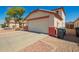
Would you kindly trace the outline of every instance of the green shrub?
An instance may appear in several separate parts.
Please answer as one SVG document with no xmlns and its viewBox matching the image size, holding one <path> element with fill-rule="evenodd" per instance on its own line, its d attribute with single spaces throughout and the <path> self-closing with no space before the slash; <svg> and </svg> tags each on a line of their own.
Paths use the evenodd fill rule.
<svg viewBox="0 0 79 59">
<path fill-rule="evenodd" d="M 1 24 L 1 27 L 4 28 L 6 27 L 6 24 Z"/>
</svg>

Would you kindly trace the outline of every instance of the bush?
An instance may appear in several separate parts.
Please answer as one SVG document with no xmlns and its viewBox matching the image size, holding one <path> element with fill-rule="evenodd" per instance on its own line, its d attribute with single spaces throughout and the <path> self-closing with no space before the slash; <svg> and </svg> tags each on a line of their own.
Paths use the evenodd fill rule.
<svg viewBox="0 0 79 59">
<path fill-rule="evenodd" d="M 1 24 L 1 27 L 4 28 L 6 27 L 6 24 Z"/>
</svg>

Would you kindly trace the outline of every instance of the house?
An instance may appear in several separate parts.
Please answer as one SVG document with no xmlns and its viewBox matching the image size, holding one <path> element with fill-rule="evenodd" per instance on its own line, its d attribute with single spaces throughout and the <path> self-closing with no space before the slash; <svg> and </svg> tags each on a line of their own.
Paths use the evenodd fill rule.
<svg viewBox="0 0 79 59">
<path fill-rule="evenodd" d="M 78 19 L 74 21 L 74 28 L 79 27 L 79 17 Z"/>
<path fill-rule="evenodd" d="M 66 28 L 69 29 L 74 29 L 74 22 L 66 22 Z"/>
<path fill-rule="evenodd" d="M 46 33 L 50 35 L 55 36 L 57 32 L 57 30 L 56 32 L 57 28 L 65 28 L 65 13 L 63 8 L 57 8 L 59 9 L 51 10 L 52 11 L 47 10 L 43 10 L 41 9 L 32 11 L 25 19 L 27 22 L 27 26 L 25 27 L 28 27 L 28 31 L 38 32 L 42 33 Z"/>
<path fill-rule="evenodd" d="M 16 21 L 12 18 L 9 22 L 9 28 L 19 28 L 19 23 L 18 22 L 14 22 Z"/>
<path fill-rule="evenodd" d="M 25 19 L 22 23 L 22 26 L 23 30 L 27 30 L 27 21 Z"/>
<path fill-rule="evenodd" d="M 14 28 L 14 29 L 21 28 L 25 27 L 27 25 L 27 21 L 24 21 L 24 20 L 20 20 L 20 23 L 18 21 L 15 22 L 15 20 L 14 19 L 12 19 L 9 21 L 9 28 Z M 20 24 L 21 23 L 21 24 Z"/>
</svg>

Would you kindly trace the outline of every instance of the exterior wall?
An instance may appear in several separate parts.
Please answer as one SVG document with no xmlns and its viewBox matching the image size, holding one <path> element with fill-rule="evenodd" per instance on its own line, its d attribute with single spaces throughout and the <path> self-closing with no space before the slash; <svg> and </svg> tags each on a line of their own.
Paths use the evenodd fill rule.
<svg viewBox="0 0 79 59">
<path fill-rule="evenodd" d="M 14 25 L 16 24 L 9 24 L 9 28 L 14 28 L 12 27 L 16 28 L 19 28 L 19 24 Z M 15 26 L 16 26 L 17 27 L 15 27 Z"/>
<path fill-rule="evenodd" d="M 65 15 L 62 9 L 59 10 L 59 15 L 63 18 L 62 23 L 62 27 L 65 28 Z"/>
<path fill-rule="evenodd" d="M 74 23 L 74 28 L 79 27 L 79 20 Z"/>
<path fill-rule="evenodd" d="M 8 22 L 12 23 L 15 23 L 14 19 L 12 19 Z"/>
<path fill-rule="evenodd" d="M 16 28 L 19 28 L 19 24 L 16 24 Z"/>
<path fill-rule="evenodd" d="M 58 28 L 62 28 L 63 26 L 62 22 L 64 21 L 57 19 L 59 18 L 54 17 L 54 27 Z"/>
<path fill-rule="evenodd" d="M 31 14 L 27 19 L 30 19 L 39 17 L 43 16 L 41 17 L 45 16 L 48 16 L 48 14 L 44 12 L 39 11 L 41 12 L 38 11 L 36 12 Z"/>
<path fill-rule="evenodd" d="M 48 25 L 49 27 L 48 22 L 48 18 L 45 18 L 41 19 L 29 21 L 28 26 L 28 30 L 31 31 L 37 32 L 48 33 Z"/>
<path fill-rule="evenodd" d="M 74 23 L 72 22 L 68 22 L 64 25 L 66 25 L 66 28 L 70 29 L 74 29 Z"/>
<path fill-rule="evenodd" d="M 62 9 L 57 10 L 51 11 L 57 13 L 56 11 L 58 11 L 58 14 L 63 18 L 62 23 L 63 26 L 61 26 L 65 28 L 65 15 Z"/>
<path fill-rule="evenodd" d="M 64 29 L 65 27 L 65 15 L 63 11 L 62 12 L 62 18 L 63 18 L 62 22 Z"/>
<path fill-rule="evenodd" d="M 54 17 L 55 16 L 51 15 L 49 17 L 49 27 L 54 27 Z"/>
<path fill-rule="evenodd" d="M 56 36 L 56 28 L 54 27 L 49 27 L 49 33 L 47 33 L 51 36 Z"/>
<path fill-rule="evenodd" d="M 26 22 L 25 24 L 24 22 L 24 26 L 27 26 Z"/>
<path fill-rule="evenodd" d="M 9 24 L 9 28 L 13 28 L 15 25 L 16 24 Z"/>
<path fill-rule="evenodd" d="M 26 30 L 24 31 L 28 30 L 28 23 L 26 22 L 27 23 L 23 23 L 23 30 Z"/>
<path fill-rule="evenodd" d="M 9 21 L 9 28 L 11 28 L 15 27 L 15 21 L 13 19 Z"/>
<path fill-rule="evenodd" d="M 51 36 L 56 36 L 56 29 L 54 25 L 55 20 L 54 19 L 54 15 L 51 15 L 50 13 L 49 24 L 49 31 L 48 29 L 49 33 L 47 33 Z"/>
</svg>

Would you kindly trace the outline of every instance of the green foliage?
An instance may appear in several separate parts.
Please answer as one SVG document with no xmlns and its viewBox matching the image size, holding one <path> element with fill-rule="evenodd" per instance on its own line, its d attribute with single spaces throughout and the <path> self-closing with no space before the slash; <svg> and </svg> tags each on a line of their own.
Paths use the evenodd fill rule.
<svg viewBox="0 0 79 59">
<path fill-rule="evenodd" d="M 5 17 L 5 20 L 8 28 L 9 25 L 9 21 L 11 20 L 10 17 Z"/>
<path fill-rule="evenodd" d="M 15 17 L 16 15 L 16 11 L 15 13 L 16 9 L 17 8 L 13 7 L 11 9 L 10 7 L 6 13 L 7 15 L 11 17 Z"/>
<path fill-rule="evenodd" d="M 6 24 L 1 24 L 1 27 L 4 28 L 6 27 Z"/>
<path fill-rule="evenodd" d="M 10 19 L 10 17 L 5 17 L 6 22 L 9 23 Z"/>
<path fill-rule="evenodd" d="M 16 9 L 17 16 L 20 18 L 24 13 L 25 11 L 25 9 L 20 7 Z"/>
<path fill-rule="evenodd" d="M 24 14 L 25 10 L 24 8 L 20 7 L 13 7 L 9 9 L 8 10 L 6 13 L 8 16 L 13 17 L 19 18 Z"/>
<path fill-rule="evenodd" d="M 7 17 L 5 17 L 5 20 L 8 26 L 9 26 L 9 22 L 13 17 L 15 22 L 15 26 L 16 28 L 16 23 L 19 23 L 19 28 L 22 24 L 22 22 L 20 22 L 24 19 L 22 17 L 25 11 L 25 9 L 21 7 L 12 7 L 11 9 L 10 7 L 6 13 Z"/>
</svg>

